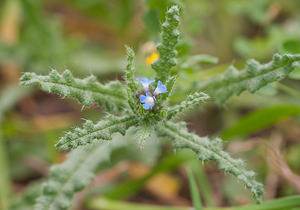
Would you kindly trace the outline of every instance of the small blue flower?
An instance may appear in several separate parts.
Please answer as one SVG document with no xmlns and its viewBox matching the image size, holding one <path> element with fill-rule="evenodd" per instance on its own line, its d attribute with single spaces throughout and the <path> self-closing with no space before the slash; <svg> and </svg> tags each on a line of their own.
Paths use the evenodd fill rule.
<svg viewBox="0 0 300 210">
<path fill-rule="evenodd" d="M 158 82 L 157 87 L 154 92 L 154 95 L 157 95 L 161 93 L 165 93 L 168 92 L 166 86 L 161 83 L 163 82 L 159 81 Z"/>
<path fill-rule="evenodd" d="M 154 79 L 143 78 L 141 79 L 135 79 L 142 83 L 143 86 L 145 91 L 148 91 L 149 85 L 150 84 L 154 82 L 156 80 Z"/>
<path fill-rule="evenodd" d="M 152 109 L 152 108 L 154 105 L 154 100 L 152 96 L 151 97 L 147 91 L 146 96 L 142 95 L 141 97 L 140 95 L 140 101 L 143 105 L 143 107 L 145 110 Z"/>
</svg>

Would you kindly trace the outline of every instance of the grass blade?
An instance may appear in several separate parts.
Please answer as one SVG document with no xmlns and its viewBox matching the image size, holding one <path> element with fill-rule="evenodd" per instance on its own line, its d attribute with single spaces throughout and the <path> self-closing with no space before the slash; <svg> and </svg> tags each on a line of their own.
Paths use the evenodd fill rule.
<svg viewBox="0 0 300 210">
<path fill-rule="evenodd" d="M 107 199 L 98 197 L 91 200 L 88 204 L 88 208 L 96 210 L 98 209 L 105 210 L 121 210 L 119 209 L 126 210 L 191 210 L 194 208 L 188 207 L 177 207 L 161 206 L 149 205 L 130 203 L 122 201 L 114 201 Z M 238 207 L 213 207 L 203 208 L 203 210 L 292 210 L 300 208 L 300 195 L 290 196 L 269 201 L 263 203 L 258 205 L 250 205 Z"/>
<path fill-rule="evenodd" d="M 177 207 L 161 206 L 153 205 L 139 204 L 120 201 L 111 200 L 103 198 L 96 197 L 98 198 L 93 199 L 88 203 L 88 207 L 89 209 L 98 210 L 143 210 L 192 210 L 192 208 L 188 207 Z"/>
<path fill-rule="evenodd" d="M 187 168 L 187 169 L 189 180 L 191 194 L 192 200 L 195 210 L 200 210 L 204 209 L 202 207 L 201 199 L 200 198 L 200 194 L 198 190 L 198 186 L 197 185 L 192 171 L 190 167 Z"/>
<path fill-rule="evenodd" d="M 213 194 L 210 183 L 205 173 L 204 167 L 199 164 L 199 161 L 195 159 L 196 160 L 192 160 L 188 163 L 194 173 L 195 177 L 196 180 L 199 186 L 199 190 L 201 195 L 202 195 L 204 203 L 208 206 L 216 206 L 214 199 Z"/>
<path fill-rule="evenodd" d="M 231 127 L 229 129 L 225 130 L 221 136 L 221 138 L 226 139 L 232 139 L 232 138 L 241 136 L 249 134 L 267 127 L 272 125 L 282 120 L 292 116 L 299 115 L 300 113 L 300 107 L 295 105 L 278 105 L 280 106 L 276 106 L 264 108 L 253 112 L 243 118 Z"/>
<path fill-rule="evenodd" d="M 277 199 L 269 201 L 263 202 L 262 204 L 258 205 L 252 205 L 241 207 L 237 207 L 232 209 L 235 210 L 291 210 L 297 207 L 300 207 L 300 196 L 298 195 L 294 196 L 291 196 Z"/>
<path fill-rule="evenodd" d="M 8 167 L 6 154 L 5 145 L 2 137 L 1 130 L 0 131 L 0 209 L 5 210 L 7 210 L 9 205 L 10 187 L 10 180 Z"/>
</svg>

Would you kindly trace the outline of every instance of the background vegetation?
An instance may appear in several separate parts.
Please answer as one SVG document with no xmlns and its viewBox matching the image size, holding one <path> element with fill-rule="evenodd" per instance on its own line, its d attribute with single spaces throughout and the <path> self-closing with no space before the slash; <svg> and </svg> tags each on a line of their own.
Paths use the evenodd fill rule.
<svg viewBox="0 0 300 210">
<path fill-rule="evenodd" d="M 186 0 L 146 0 L 142 1 L 124 0 L 120 1 L 88 0 L 8 0 L 0 2 L 0 182 L 0 209 L 31 209 L 39 192 L 39 183 L 47 177 L 50 165 L 63 162 L 67 153 L 60 153 L 53 146 L 66 129 L 82 123 L 82 119 L 99 120 L 103 115 L 103 108 L 86 109 L 70 100 L 62 100 L 58 96 L 33 89 L 28 89 L 19 86 L 18 81 L 22 72 L 32 72 L 47 74 L 52 68 L 62 72 L 66 69 L 70 69 L 74 75 L 80 77 L 93 74 L 101 81 L 122 80 L 125 67 L 125 44 L 132 46 L 136 52 L 137 75 L 152 77 L 154 73 L 149 66 L 149 58 L 155 51 L 154 44 L 159 41 L 160 21 L 163 21 L 166 10 L 175 3 L 183 7 L 180 28 L 182 32 L 178 46 L 178 65 L 173 71 L 179 73 L 177 94 L 172 96 L 171 102 L 175 104 L 206 79 L 224 72 L 229 65 L 233 64 L 237 67 L 244 66 L 246 59 L 254 58 L 262 62 L 270 61 L 274 52 L 296 54 L 300 53 L 300 2 L 293 0 L 204 0 L 200 1 Z M 154 138 L 147 141 L 143 150 L 139 149 L 132 134 L 126 137 L 126 145 L 112 155 L 112 159 L 105 164 L 87 189 L 77 194 L 73 209 L 162 209 L 172 205 L 184 210 L 193 205 L 199 209 L 203 205 L 216 210 L 215 206 L 236 206 L 252 203 L 247 191 L 230 176 L 223 174 L 213 162 L 202 165 L 189 151 L 173 151 L 169 142 L 159 142 Z M 190 130 L 202 136 L 208 135 L 219 136 L 226 140 L 226 150 L 236 157 L 241 157 L 246 160 L 248 167 L 257 172 L 257 179 L 265 185 L 265 200 L 272 200 L 276 203 L 267 204 L 260 209 L 279 209 L 282 202 L 293 204 L 295 196 L 284 200 L 274 200 L 300 193 L 300 135 L 300 100 L 300 69 L 291 72 L 288 78 L 265 87 L 255 95 L 244 93 L 239 97 L 234 97 L 223 106 L 213 103 L 206 104 L 205 112 L 201 109 L 184 116 Z"/>
</svg>

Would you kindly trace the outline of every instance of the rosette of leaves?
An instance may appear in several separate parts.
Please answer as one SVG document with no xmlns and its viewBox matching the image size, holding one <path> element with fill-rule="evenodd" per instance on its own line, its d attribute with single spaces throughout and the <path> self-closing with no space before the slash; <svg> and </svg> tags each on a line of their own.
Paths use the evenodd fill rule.
<svg viewBox="0 0 300 210">
<path fill-rule="evenodd" d="M 160 137 L 171 139 L 175 148 L 187 148 L 196 153 L 199 160 L 204 161 L 212 160 L 224 171 L 233 175 L 248 188 L 257 202 L 262 202 L 263 185 L 256 181 L 254 172 L 246 170 L 242 160 L 236 160 L 223 150 L 222 140 L 218 138 L 200 137 L 188 131 L 184 122 L 179 121 L 180 114 L 197 107 L 210 98 L 221 103 L 225 101 L 233 95 L 238 95 L 244 91 L 253 93 L 265 85 L 283 78 L 300 62 L 300 55 L 275 55 L 272 61 L 266 64 L 261 64 L 253 60 L 249 61 L 245 69 L 239 71 L 232 66 L 225 74 L 206 82 L 202 84 L 180 104 L 173 106 L 168 105 L 168 97 L 173 94 L 172 90 L 175 83 L 175 76 L 170 74 L 171 68 L 176 65 L 176 52 L 175 47 L 177 43 L 179 34 L 178 28 L 179 22 L 179 7 L 175 5 L 166 12 L 166 20 L 162 25 L 161 36 L 163 41 L 156 46 L 159 53 L 159 59 L 153 63 L 152 67 L 156 73 L 155 79 L 144 78 L 137 81 L 135 77 L 134 58 L 134 52 L 131 48 L 127 47 L 126 83 L 124 84 L 118 81 L 102 84 L 93 76 L 83 79 L 74 78 L 69 70 L 61 74 L 54 70 L 47 76 L 41 76 L 34 73 L 25 73 L 20 80 L 22 85 L 39 84 L 44 91 L 56 93 L 64 97 L 76 98 L 82 105 L 89 106 L 95 103 L 106 107 L 108 112 L 118 110 L 119 115 L 109 114 L 103 119 L 96 123 L 87 120 L 81 128 L 75 128 L 59 140 L 55 147 L 61 150 L 73 149 L 66 162 L 51 169 L 49 180 L 43 184 L 41 194 L 37 200 L 36 209 L 66 209 L 70 207 L 74 193 L 79 191 L 88 185 L 93 176 L 98 165 L 109 158 L 109 155 L 118 145 L 108 143 L 114 138 L 113 134 L 118 133 L 125 135 L 129 128 L 135 129 L 140 144 L 155 132 Z"/>
</svg>

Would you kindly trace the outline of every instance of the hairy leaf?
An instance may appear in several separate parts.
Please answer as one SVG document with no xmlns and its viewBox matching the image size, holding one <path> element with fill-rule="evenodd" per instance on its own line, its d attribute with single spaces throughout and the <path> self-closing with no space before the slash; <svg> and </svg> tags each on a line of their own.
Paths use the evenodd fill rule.
<svg viewBox="0 0 300 210">
<path fill-rule="evenodd" d="M 127 57 L 126 75 L 126 80 L 127 84 L 130 89 L 131 90 L 135 93 L 137 89 L 137 85 L 135 81 L 134 74 L 135 73 L 134 62 L 135 55 L 133 50 L 129 47 L 126 47 Z"/>
<path fill-rule="evenodd" d="M 42 185 L 41 184 L 39 180 L 38 182 L 30 183 L 30 186 L 25 189 L 20 195 L 16 196 L 14 196 L 14 199 L 13 199 L 9 209 L 12 210 L 32 210 L 34 207 L 36 199 L 40 196 L 41 188 Z"/>
<path fill-rule="evenodd" d="M 125 106 L 126 96 L 123 91 L 123 88 L 120 82 L 111 82 L 104 85 L 98 82 L 95 76 L 90 76 L 84 79 L 78 79 L 73 77 L 72 73 L 68 70 L 64 71 L 64 73 L 60 74 L 55 70 L 52 70 L 50 74 L 46 76 L 42 76 L 34 73 L 26 73 L 22 76 L 20 80 L 22 85 L 40 84 L 41 89 L 50 93 L 55 93 L 60 95 L 63 97 L 68 97 L 77 99 L 81 104 L 88 106 L 92 105 L 93 103 L 97 103 L 101 106 L 104 105 L 108 110 L 112 110 L 114 108 L 122 109 Z"/>
<path fill-rule="evenodd" d="M 63 137 L 59 141 L 55 146 L 61 150 L 66 150 L 70 148 L 76 148 L 81 145 L 84 145 L 92 143 L 96 140 L 112 140 L 112 134 L 117 132 L 125 135 L 129 127 L 136 125 L 138 121 L 136 117 L 132 116 L 117 117 L 110 114 L 105 120 L 101 120 L 96 124 L 94 124 L 89 120 L 84 123 L 83 128 L 75 128 L 73 132 L 69 132 Z"/>
<path fill-rule="evenodd" d="M 70 208 L 74 193 L 79 191 L 88 185 L 94 176 L 94 172 L 99 165 L 104 163 L 108 161 L 110 157 L 111 152 L 119 148 L 123 145 L 121 141 L 111 141 L 109 142 L 95 142 L 87 146 L 78 148 L 70 153 L 68 156 L 67 161 L 59 165 L 54 165 L 51 169 L 49 180 L 43 185 L 41 194 L 38 198 L 35 207 L 36 210 L 61 210 Z"/>
<path fill-rule="evenodd" d="M 204 101 L 210 98 L 209 97 L 207 94 L 200 92 L 201 93 L 196 92 L 196 93 L 189 95 L 186 100 L 181 102 L 180 104 L 175 106 L 171 108 L 170 109 L 167 114 L 167 118 L 168 120 L 171 119 L 178 114 L 182 113 L 197 106 L 198 106 Z"/>
<path fill-rule="evenodd" d="M 137 140 L 138 145 L 139 143 L 139 148 L 142 149 L 144 148 L 145 143 L 148 138 L 150 138 L 150 137 L 153 132 L 153 127 L 151 125 L 143 123 L 141 123 L 140 126 L 137 127 L 136 130 L 135 136 Z"/>
<path fill-rule="evenodd" d="M 265 64 L 261 64 L 253 59 L 249 61 L 244 69 L 240 71 L 233 66 L 229 67 L 225 74 L 217 77 L 211 80 L 200 85 L 198 89 L 199 91 L 203 91 L 207 93 L 215 100 L 220 103 L 223 103 L 227 100 L 234 95 L 240 95 L 244 91 L 249 91 L 250 93 L 254 93 L 258 90 L 266 85 L 275 81 L 278 81 L 286 77 L 299 63 L 300 59 L 300 55 L 282 55 L 276 54 L 273 56 L 273 60 Z"/>
<path fill-rule="evenodd" d="M 156 81 L 162 81 L 163 84 L 168 79 L 171 68 L 176 65 L 176 62 L 175 57 L 177 54 L 175 47 L 178 41 L 179 34 L 180 34 L 178 30 L 179 20 L 179 8 L 176 4 L 175 6 L 173 6 L 167 11 L 166 16 L 166 20 L 162 25 L 162 34 L 161 32 L 162 42 L 157 46 L 157 50 L 159 53 L 159 59 L 152 64 L 152 68 L 156 71 L 157 75 L 156 76 Z"/>
<path fill-rule="evenodd" d="M 137 91 L 138 88 L 134 77 L 135 70 L 134 65 L 134 60 L 135 56 L 134 52 L 131 48 L 127 47 L 126 46 L 127 56 L 126 77 L 126 80 L 128 88 L 127 89 L 128 103 L 130 106 L 133 112 L 137 113 L 137 109 L 136 108 L 139 104 L 138 105 L 138 101 L 135 95 Z"/>
<path fill-rule="evenodd" d="M 217 138 L 212 140 L 206 137 L 200 137 L 194 134 L 188 132 L 185 125 L 168 122 L 163 126 L 158 126 L 157 128 L 161 134 L 165 135 L 171 138 L 173 141 L 175 148 L 187 148 L 192 150 L 196 153 L 199 160 L 206 161 L 211 160 L 215 161 L 219 168 L 233 175 L 245 185 L 251 192 L 254 198 L 257 202 L 261 202 L 263 191 L 263 186 L 255 180 L 255 173 L 251 171 L 247 171 L 244 166 L 244 162 L 240 159 L 236 160 L 230 157 L 227 153 L 223 151 L 222 144 L 222 140 Z"/>
<path fill-rule="evenodd" d="M 172 76 L 166 81 L 166 85 L 168 92 L 163 94 L 161 97 L 161 100 L 164 101 L 171 95 L 173 94 L 172 91 L 173 93 L 174 86 L 176 82 L 177 77 L 176 76 Z"/>
</svg>

